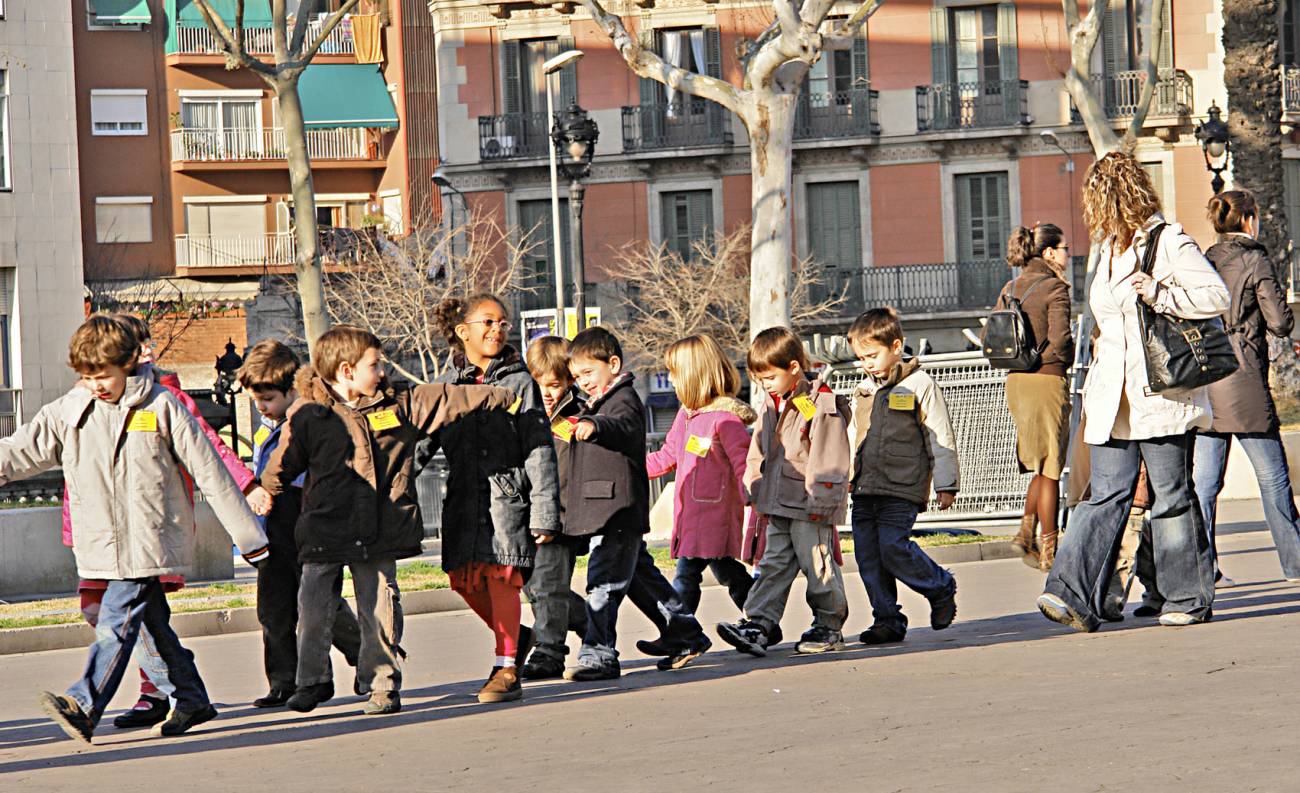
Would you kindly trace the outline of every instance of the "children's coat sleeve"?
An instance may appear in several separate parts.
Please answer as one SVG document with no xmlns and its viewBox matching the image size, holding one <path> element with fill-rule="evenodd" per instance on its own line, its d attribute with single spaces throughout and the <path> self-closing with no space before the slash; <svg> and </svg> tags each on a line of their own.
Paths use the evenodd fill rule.
<svg viewBox="0 0 1300 793">
<path fill-rule="evenodd" d="M 805 475 L 805 487 L 808 497 L 808 509 L 810 513 L 823 515 L 835 512 L 843 504 L 852 456 L 848 432 L 851 410 L 847 399 L 828 395 L 817 400 L 818 411 L 811 420 L 809 430 L 810 453 Z"/>
<path fill-rule="evenodd" d="M 302 475 L 308 471 L 309 450 L 305 446 L 310 434 L 303 431 L 304 423 L 307 419 L 309 411 L 317 409 L 316 406 L 300 404 L 291 409 L 282 427 L 278 445 L 273 450 L 261 474 L 260 483 L 273 497 L 281 494 Z M 294 432 L 295 425 L 299 427 L 299 433 Z"/>
<path fill-rule="evenodd" d="M 581 420 L 590 422 L 595 425 L 596 431 L 589 441 L 610 449 L 618 450 L 644 443 L 645 424 L 644 419 L 632 402 L 620 399 L 610 399 L 603 413 L 583 415 Z"/>
<path fill-rule="evenodd" d="M 482 385 L 462 385 L 434 383 L 417 386 L 410 391 L 410 420 L 426 434 L 432 434 L 446 425 L 480 409 L 507 409 L 522 399 L 511 390 L 494 386 Z"/>
<path fill-rule="evenodd" d="M 922 424 L 933 458 L 933 488 L 935 492 L 957 492 L 960 488 L 960 474 L 955 438 L 945 400 L 934 381 L 926 377 L 917 386 Z"/>
<path fill-rule="evenodd" d="M 555 535 L 561 532 L 560 515 L 558 466 L 550 425 L 538 387 L 532 379 L 521 379 L 521 393 L 516 395 L 521 401 L 515 420 L 524 460 L 524 472 L 528 479 L 530 497 L 529 530 L 542 534 Z"/>
<path fill-rule="evenodd" d="M 743 502 L 746 498 L 746 490 L 744 482 L 747 466 L 747 459 L 751 441 L 743 422 L 728 420 L 717 423 L 718 440 L 734 472 L 735 480 Z"/>
<path fill-rule="evenodd" d="M 217 518 L 244 555 L 252 561 L 267 547 L 267 537 L 259 522 L 246 503 L 242 492 L 192 415 L 176 403 L 170 411 L 169 429 L 171 445 L 179 461 L 191 475 L 212 508 Z M 163 399 L 175 399 L 165 395 Z"/>
<path fill-rule="evenodd" d="M 765 426 L 768 421 L 773 419 L 773 412 L 765 406 L 759 412 L 758 417 L 755 422 L 751 440 L 749 444 L 742 483 L 745 493 L 745 499 L 748 504 L 753 502 L 752 490 L 754 483 L 761 477 L 764 458 L 764 451 L 762 445 L 762 439 L 765 432 Z"/>
<path fill-rule="evenodd" d="M 1170 226 L 1162 233 L 1158 243 L 1160 250 L 1154 269 L 1154 278 L 1161 283 L 1152 306 L 1157 312 L 1187 319 L 1207 319 L 1222 315 L 1229 307 L 1230 295 L 1221 277 L 1205 257 L 1196 242 L 1177 226 Z"/>
<path fill-rule="evenodd" d="M 661 448 L 653 452 L 648 453 L 646 459 L 649 478 L 658 478 L 674 471 L 677 466 L 677 456 L 685 444 L 685 436 L 687 432 L 687 417 L 684 409 L 679 409 Z"/>
<path fill-rule="evenodd" d="M 173 388 L 166 383 L 161 383 L 181 404 L 194 419 L 202 432 L 219 456 L 228 473 L 232 476 L 241 492 L 245 492 L 256 478 L 253 472 L 244 464 L 235 451 L 230 448 L 203 418 L 196 403 L 190 395 L 178 387 Z"/>
<path fill-rule="evenodd" d="M 55 414 L 59 404 L 55 402 L 45 406 L 37 414 L 32 421 L 18 428 L 13 435 L 0 440 L 0 484 L 29 477 L 59 465 L 62 457 L 62 435 L 65 425 Z"/>
</svg>

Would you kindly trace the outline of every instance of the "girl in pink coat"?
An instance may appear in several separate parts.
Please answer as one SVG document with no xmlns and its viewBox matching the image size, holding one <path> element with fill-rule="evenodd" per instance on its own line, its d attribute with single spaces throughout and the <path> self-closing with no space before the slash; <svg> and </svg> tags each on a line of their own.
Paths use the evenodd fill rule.
<svg viewBox="0 0 1300 793">
<path fill-rule="evenodd" d="M 694 335 L 675 342 L 665 354 L 668 373 L 682 405 L 661 449 L 646 456 L 651 479 L 676 471 L 670 555 L 678 561 L 673 584 L 687 610 L 693 613 L 699 605 L 702 574 L 707 567 L 725 587 L 738 608 L 742 609 L 754 578 L 740 560 L 746 496 L 742 482 L 750 440 L 747 428 L 756 418 L 755 411 L 735 397 L 740 385 L 739 373 L 717 342 L 708 335 Z"/>
</svg>

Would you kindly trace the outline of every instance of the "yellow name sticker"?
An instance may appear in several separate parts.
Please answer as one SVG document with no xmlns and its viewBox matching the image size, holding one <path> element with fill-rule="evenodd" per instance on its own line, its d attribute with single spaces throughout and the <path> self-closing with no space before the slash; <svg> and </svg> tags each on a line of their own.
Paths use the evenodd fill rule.
<svg viewBox="0 0 1300 793">
<path fill-rule="evenodd" d="M 522 404 L 522 397 L 517 397 L 507 410 L 509 414 L 513 415 L 517 414 Z"/>
<path fill-rule="evenodd" d="M 400 420 L 394 411 L 390 409 L 385 409 L 366 414 L 371 428 L 376 431 L 382 431 L 399 427 L 401 423 Z"/>
<path fill-rule="evenodd" d="M 257 430 L 254 436 L 254 444 L 259 447 L 265 444 L 265 443 L 269 438 L 271 434 L 271 430 L 264 426 Z"/>
<path fill-rule="evenodd" d="M 554 437 L 566 442 L 572 442 L 575 424 L 569 418 L 562 418 L 552 424 L 552 430 Z"/>
<path fill-rule="evenodd" d="M 133 413 L 126 429 L 127 432 L 157 432 L 157 413 L 147 410 L 140 410 Z"/>
<path fill-rule="evenodd" d="M 791 401 L 792 405 L 796 408 L 805 420 L 810 420 L 815 416 L 817 411 L 815 403 L 806 395 L 802 395 L 795 398 Z"/>
<path fill-rule="evenodd" d="M 689 453 L 702 458 L 706 457 L 711 449 L 712 441 L 712 437 L 703 437 L 695 435 L 690 435 L 684 449 Z"/>
<path fill-rule="evenodd" d="M 889 409 L 894 410 L 907 411 L 914 410 L 916 405 L 916 398 L 915 394 L 905 393 L 889 393 Z"/>
</svg>

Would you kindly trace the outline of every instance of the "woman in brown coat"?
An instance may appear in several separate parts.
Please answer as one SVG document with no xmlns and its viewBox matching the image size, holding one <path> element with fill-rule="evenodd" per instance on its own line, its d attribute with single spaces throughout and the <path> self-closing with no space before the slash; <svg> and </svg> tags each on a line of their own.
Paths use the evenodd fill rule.
<svg viewBox="0 0 1300 793">
<path fill-rule="evenodd" d="M 1215 558 L 1216 587 L 1231 586 L 1233 582 L 1223 577 L 1214 548 L 1214 529 L 1217 497 L 1222 489 L 1227 457 L 1232 440 L 1236 438 L 1248 456 L 1258 480 L 1266 522 L 1272 534 L 1286 579 L 1300 579 L 1300 520 L 1293 497 L 1286 456 L 1279 434 L 1279 421 L 1269 387 L 1268 335 L 1288 337 L 1295 323 L 1283 289 L 1276 278 L 1266 248 L 1255 239 L 1258 228 L 1258 209 L 1254 197 L 1245 190 L 1230 190 L 1210 199 L 1209 216 L 1221 240 L 1206 252 L 1230 291 L 1232 305 L 1223 319 L 1240 366 L 1234 373 L 1208 387 L 1213 416 L 1211 429 L 1196 436 L 1193 471 L 1194 483 Z"/>
<path fill-rule="evenodd" d="M 1052 224 L 1040 224 L 1031 228 L 1017 227 L 1008 243 L 1008 263 L 1021 273 L 1003 288 L 997 307 L 1004 307 L 1011 298 L 1018 298 L 1041 356 L 1034 370 L 1008 373 L 1006 384 L 1007 404 L 1017 428 L 1017 450 L 1021 473 L 1033 473 L 1020 530 L 1013 543 L 1027 564 L 1048 572 L 1055 557 L 1058 532 L 1059 482 L 1065 464 L 1071 406 L 1067 374 L 1073 362 L 1074 344 L 1071 331 L 1069 287 L 1062 276 L 1069 261 L 1069 247 L 1060 228 Z M 1041 545 L 1035 546 L 1035 524 L 1041 525 Z"/>
</svg>

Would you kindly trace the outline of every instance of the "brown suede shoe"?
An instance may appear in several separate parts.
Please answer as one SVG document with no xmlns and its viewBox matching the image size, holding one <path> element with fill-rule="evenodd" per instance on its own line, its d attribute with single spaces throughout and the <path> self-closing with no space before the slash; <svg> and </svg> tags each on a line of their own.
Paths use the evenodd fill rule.
<svg viewBox="0 0 1300 793">
<path fill-rule="evenodd" d="M 496 703 L 514 701 L 522 699 L 523 692 L 515 667 L 504 667 L 495 671 L 491 677 L 478 693 L 478 702 L 483 703 Z"/>
</svg>

